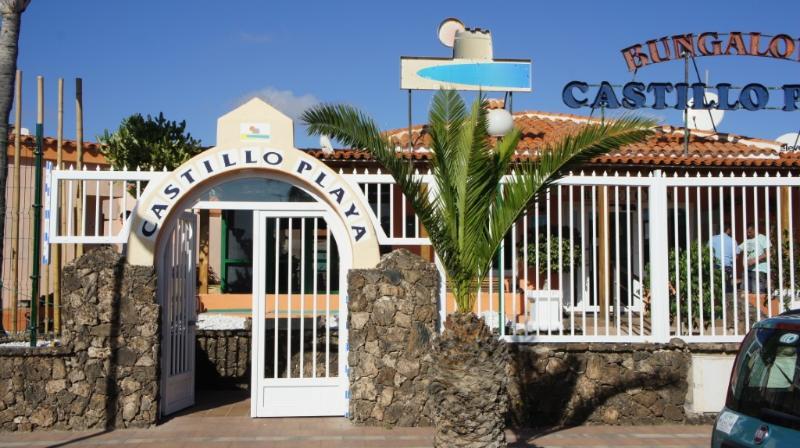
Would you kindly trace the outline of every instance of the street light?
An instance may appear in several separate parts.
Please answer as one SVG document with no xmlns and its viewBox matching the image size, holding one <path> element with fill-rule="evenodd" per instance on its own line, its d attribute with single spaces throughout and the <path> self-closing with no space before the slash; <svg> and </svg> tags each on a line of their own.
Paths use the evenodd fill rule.
<svg viewBox="0 0 800 448">
<path fill-rule="evenodd" d="M 513 117 L 506 109 L 490 109 L 487 114 L 487 131 L 489 135 L 496 137 L 502 137 L 508 134 L 513 129 Z"/>
</svg>

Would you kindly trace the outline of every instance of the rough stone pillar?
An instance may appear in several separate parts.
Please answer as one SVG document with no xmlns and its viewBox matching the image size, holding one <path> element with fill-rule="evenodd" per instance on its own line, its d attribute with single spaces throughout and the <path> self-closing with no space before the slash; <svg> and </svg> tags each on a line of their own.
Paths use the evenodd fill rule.
<svg viewBox="0 0 800 448">
<path fill-rule="evenodd" d="M 429 379 L 428 371 L 431 365 L 430 348 L 438 327 L 438 305 L 439 275 L 436 266 L 402 248 L 385 255 L 375 269 L 352 270 L 348 273 L 349 317 L 348 322 L 350 350 L 348 355 L 350 390 L 349 415 L 354 423 L 379 426 L 431 426 L 431 404 L 428 391 Z"/>
<path fill-rule="evenodd" d="M 65 267 L 63 271 L 63 344 L 73 352 L 73 365 L 64 386 L 74 401 L 70 404 L 75 412 L 69 419 L 67 426 L 75 429 L 105 427 L 147 426 L 156 423 L 158 411 L 160 336 L 160 310 L 156 296 L 156 272 L 152 266 L 132 266 L 127 264 L 122 256 L 108 245 L 88 252 Z"/>
</svg>

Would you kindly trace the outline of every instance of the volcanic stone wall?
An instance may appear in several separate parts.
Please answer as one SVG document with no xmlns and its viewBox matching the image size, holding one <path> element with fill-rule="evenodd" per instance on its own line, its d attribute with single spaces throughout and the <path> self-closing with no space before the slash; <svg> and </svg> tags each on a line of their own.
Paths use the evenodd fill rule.
<svg viewBox="0 0 800 448">
<path fill-rule="evenodd" d="M 510 418 L 514 424 L 529 426 L 572 426 L 582 424 L 644 424 L 677 423 L 690 421 L 684 409 L 687 392 L 687 378 L 692 356 L 682 343 L 669 344 L 553 344 L 511 345 L 512 362 L 509 368 Z"/>
<path fill-rule="evenodd" d="M 63 333 L 60 347 L 30 348 L 0 348 L 0 428 L 6 430 L 115 428 L 148 426 L 155 423 L 158 416 L 160 309 L 156 301 L 156 274 L 152 266 L 129 266 L 112 247 L 101 247 L 87 253 L 64 268 L 62 288 Z"/>
<path fill-rule="evenodd" d="M 709 417 L 689 415 L 685 409 L 692 353 L 736 353 L 736 344 L 698 344 L 689 346 L 677 339 L 667 344 L 510 344 L 511 362 L 508 366 L 509 423 L 520 426 L 535 427 L 569 426 L 581 424 L 649 424 L 702 422 Z M 387 426 L 419 426 L 431 424 L 431 402 L 428 393 L 431 343 L 437 335 L 439 275 L 434 265 L 404 250 L 385 255 L 376 269 L 351 271 L 348 278 L 350 349 L 349 356 L 350 376 L 350 420 L 359 424 Z"/>
<path fill-rule="evenodd" d="M 428 372 L 431 364 L 430 342 L 438 327 L 438 303 L 439 275 L 434 265 L 405 250 L 397 250 L 383 257 L 375 269 L 350 271 L 348 275 L 349 316 L 348 321 L 350 351 L 348 355 L 350 388 L 349 417 L 355 423 L 379 426 L 430 426 L 431 420 Z"/>
<path fill-rule="evenodd" d="M 246 329 L 227 330 L 198 330 L 196 334 L 196 389 L 248 389 L 250 383 L 251 332 L 248 318 L 248 324 Z"/>
</svg>

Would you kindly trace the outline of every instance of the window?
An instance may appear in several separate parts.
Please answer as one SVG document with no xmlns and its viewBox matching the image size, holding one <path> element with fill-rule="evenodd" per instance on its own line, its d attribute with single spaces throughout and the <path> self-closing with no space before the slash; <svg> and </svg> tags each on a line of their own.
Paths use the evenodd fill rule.
<svg viewBox="0 0 800 448">
<path fill-rule="evenodd" d="M 318 290 L 323 290 L 330 283 L 331 292 L 338 291 L 338 275 L 339 269 L 338 248 L 333 237 L 327 243 L 328 233 L 327 223 L 321 218 L 316 218 L 316 234 L 314 233 L 315 218 L 280 218 L 280 227 L 276 244 L 276 219 L 268 219 L 264 237 L 267 264 L 265 268 L 266 287 L 268 292 L 274 292 L 276 288 L 276 271 L 279 293 L 288 293 L 287 274 L 291 269 L 291 291 L 312 291 L 313 275 L 317 276 Z M 252 294 L 253 212 L 248 210 L 226 210 L 222 212 L 221 277 L 221 289 L 223 293 Z M 300 260 L 305 260 L 303 271 L 307 274 L 301 275 Z M 279 251 L 277 255 L 278 267 L 275 269 L 276 247 Z M 316 251 L 317 267 L 313 263 L 315 250 Z M 301 286 L 301 277 L 305 278 L 305 284 Z M 330 257 L 327 252 L 329 243 Z M 291 228 L 287 227 L 291 220 Z M 291 235 L 291 249 L 289 245 Z"/>
<path fill-rule="evenodd" d="M 252 293 L 252 287 L 253 213 L 248 210 L 223 210 L 222 215 L 221 268 L 221 289 L 223 293 Z"/>
<path fill-rule="evenodd" d="M 253 215 L 251 210 L 223 210 L 221 228 L 221 292 L 226 293 L 252 293 Z M 300 188 L 282 181 L 260 177 L 233 180 L 207 189 L 198 200 L 205 201 L 274 202 L 315 202 L 314 198 Z M 220 203 L 220 209 L 224 209 L 224 205 Z"/>
<path fill-rule="evenodd" d="M 798 364 L 798 346 L 800 346 L 800 328 L 793 330 L 770 328 L 760 328 L 752 331 L 744 341 L 732 377 L 727 402 L 728 407 L 738 412 L 770 422 L 794 428 L 800 430 L 800 368 Z"/>
</svg>

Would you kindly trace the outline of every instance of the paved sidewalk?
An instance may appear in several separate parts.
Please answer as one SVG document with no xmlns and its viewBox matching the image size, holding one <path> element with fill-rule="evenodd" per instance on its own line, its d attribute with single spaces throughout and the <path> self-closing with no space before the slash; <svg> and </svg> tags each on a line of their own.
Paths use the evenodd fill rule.
<svg viewBox="0 0 800 448">
<path fill-rule="evenodd" d="M 394 429 L 355 427 L 343 418 L 252 419 L 245 417 L 184 416 L 173 419 L 155 428 L 104 432 L 64 432 L 0 433 L 0 448 L 33 447 L 104 447 L 119 446 L 141 448 L 170 448 L 174 447 L 197 448 L 224 448 L 243 447 L 308 448 L 371 447 L 382 448 L 403 447 L 412 448 L 432 446 L 432 428 L 398 428 Z M 519 434 L 509 431 L 510 446 L 517 447 L 682 447 L 709 447 L 709 426 L 644 426 L 630 427 L 586 426 L 545 434 L 523 431 Z"/>
<path fill-rule="evenodd" d="M 432 428 L 398 428 L 392 429 L 354 426 L 341 417 L 256 419 L 249 418 L 249 401 L 233 392 L 202 401 L 196 406 L 153 428 L 109 431 L 69 432 L 49 431 L 26 433 L 0 433 L 0 448 L 37 447 L 87 447 L 94 448 L 118 446 L 133 448 L 171 448 L 175 447 L 196 448 L 272 447 L 277 448 L 357 448 L 432 447 Z M 508 438 L 511 447 L 592 447 L 635 448 L 653 447 L 708 448 L 710 439 L 711 426 L 585 426 L 550 433 L 530 430 L 508 431 Z"/>
</svg>

